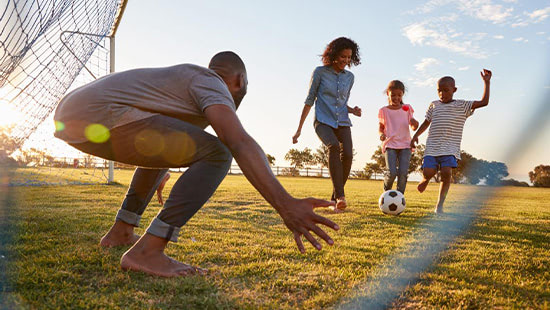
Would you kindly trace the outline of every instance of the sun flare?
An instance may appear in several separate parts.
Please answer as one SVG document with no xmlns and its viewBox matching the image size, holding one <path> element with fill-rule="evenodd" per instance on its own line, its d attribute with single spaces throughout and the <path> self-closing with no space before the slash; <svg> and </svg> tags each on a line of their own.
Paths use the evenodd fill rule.
<svg viewBox="0 0 550 310">
<path fill-rule="evenodd" d="M 0 127 L 7 127 L 21 121 L 21 113 L 15 110 L 14 107 L 4 100 L 0 100 Z"/>
</svg>

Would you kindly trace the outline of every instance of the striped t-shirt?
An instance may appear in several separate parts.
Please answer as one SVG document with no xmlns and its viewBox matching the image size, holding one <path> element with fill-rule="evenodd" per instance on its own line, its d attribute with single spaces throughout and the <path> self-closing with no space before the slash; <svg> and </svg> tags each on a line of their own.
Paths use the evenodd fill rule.
<svg viewBox="0 0 550 310">
<path fill-rule="evenodd" d="M 431 122 L 426 145 L 424 156 L 434 156 L 453 155 L 456 159 L 460 159 L 460 148 L 463 130 L 466 119 L 473 114 L 472 105 L 474 101 L 454 100 L 448 103 L 443 103 L 437 99 L 431 103 L 426 113 L 425 119 Z"/>
</svg>

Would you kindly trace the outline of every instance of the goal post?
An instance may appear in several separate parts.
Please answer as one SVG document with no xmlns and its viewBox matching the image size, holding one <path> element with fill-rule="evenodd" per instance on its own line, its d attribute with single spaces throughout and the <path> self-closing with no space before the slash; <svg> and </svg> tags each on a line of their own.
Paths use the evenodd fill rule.
<svg viewBox="0 0 550 310">
<path fill-rule="evenodd" d="M 109 40 L 110 60 L 109 64 L 110 64 L 109 72 L 112 73 L 116 71 L 115 66 L 115 35 L 125 10 L 127 4 L 127 0 L 124 0 L 119 7 L 111 32 L 109 35 Z M 114 183 L 114 162 L 109 160 L 108 165 L 108 183 Z"/>
<path fill-rule="evenodd" d="M 56 1 L 52 0 L 8 0 L 0 3 L 0 165 L 16 169 L 13 185 L 69 184 L 109 183 L 114 181 L 114 169 L 118 164 L 107 162 L 80 152 L 53 137 L 54 128 L 52 114 L 63 95 L 73 89 L 104 75 L 115 71 L 115 36 L 128 0 L 81 1 L 77 0 Z"/>
</svg>

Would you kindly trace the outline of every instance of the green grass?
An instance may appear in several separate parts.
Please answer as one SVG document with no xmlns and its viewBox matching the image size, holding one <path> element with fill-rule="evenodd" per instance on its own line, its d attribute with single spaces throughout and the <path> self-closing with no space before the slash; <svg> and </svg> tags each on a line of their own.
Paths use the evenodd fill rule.
<svg viewBox="0 0 550 310">
<path fill-rule="evenodd" d="M 10 286 L 9 294 L 3 294 L 15 303 L 29 309 L 65 309 L 72 308 L 159 309 L 317 309 L 334 307 L 350 296 L 353 289 L 371 278 L 379 266 L 410 242 L 411 236 L 421 230 L 425 220 L 434 217 L 432 212 L 437 193 L 437 185 L 431 184 L 423 195 L 414 190 L 416 183 L 410 182 L 407 194 L 407 209 L 399 217 L 387 216 L 378 211 L 377 202 L 382 186 L 380 181 L 350 180 L 346 186 L 350 210 L 342 214 L 333 214 L 326 210 L 317 210 L 342 226 L 339 232 L 330 232 L 336 243 L 333 247 L 326 246 L 319 252 L 309 246 L 305 255 L 299 254 L 290 234 L 275 211 L 271 208 L 242 176 L 228 176 L 213 197 L 182 230 L 179 242 L 168 246 L 167 253 L 179 260 L 209 269 L 209 275 L 174 279 L 165 279 L 119 270 L 119 259 L 127 247 L 105 250 L 98 246 L 99 239 L 111 225 L 125 192 L 131 172 L 123 171 L 115 175 L 122 186 L 91 185 L 87 186 L 11 187 L 13 200 L 9 207 L 11 242 L 6 245 Z M 550 301 L 550 189 L 504 187 L 497 190 L 497 195 L 485 203 L 471 227 L 440 254 L 432 266 L 395 301 L 394 308 L 450 308 L 519 308 L 548 309 Z M 280 177 L 280 181 L 294 196 L 328 198 L 332 189 L 328 179 Z M 452 213 L 468 195 L 476 195 L 478 187 L 452 184 L 446 208 Z M 145 228 L 161 207 L 154 201 L 145 213 L 142 222 Z"/>
<path fill-rule="evenodd" d="M 20 185 L 32 186 L 41 185 L 56 185 L 79 184 L 99 184 L 106 183 L 108 179 L 107 175 L 108 171 L 107 168 L 81 168 L 77 169 L 69 168 L 45 167 L 33 168 L 35 167 L 28 167 L 26 168 L 11 168 L 12 176 L 10 180 L 10 184 L 19 186 Z"/>
</svg>

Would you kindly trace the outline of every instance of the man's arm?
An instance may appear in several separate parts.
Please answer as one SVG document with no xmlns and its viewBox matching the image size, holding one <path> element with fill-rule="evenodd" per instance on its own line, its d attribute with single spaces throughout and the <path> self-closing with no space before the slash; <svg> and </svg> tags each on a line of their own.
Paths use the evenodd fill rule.
<svg viewBox="0 0 550 310">
<path fill-rule="evenodd" d="M 429 126 L 431 122 L 427 120 L 423 120 L 425 121 L 423 122 L 415 133 L 411 140 L 410 146 L 412 147 L 410 148 L 414 148 L 416 143 L 418 143 L 418 138 Z"/>
<path fill-rule="evenodd" d="M 340 229 L 335 223 L 313 212 L 315 207 L 326 207 L 335 203 L 312 198 L 296 199 L 289 195 L 273 174 L 263 151 L 253 138 L 248 135 L 234 111 L 227 106 L 222 104 L 209 106 L 205 111 L 206 117 L 222 142 L 228 147 L 244 174 L 250 182 L 260 193 L 277 211 L 283 219 L 284 223 L 293 233 L 297 246 L 301 252 L 306 252 L 301 240 L 302 234 L 316 249 L 321 250 L 321 245 L 309 232 L 313 232 L 326 241 L 331 246 L 334 241 L 316 224 L 322 224 L 336 230 Z"/>
<path fill-rule="evenodd" d="M 474 101 L 472 105 L 472 110 L 474 110 L 481 107 L 487 106 L 489 102 L 490 90 L 490 80 L 492 76 L 492 72 L 490 70 L 484 69 L 483 70 L 480 74 L 484 82 L 484 91 L 482 99 L 479 101 Z"/>
</svg>

